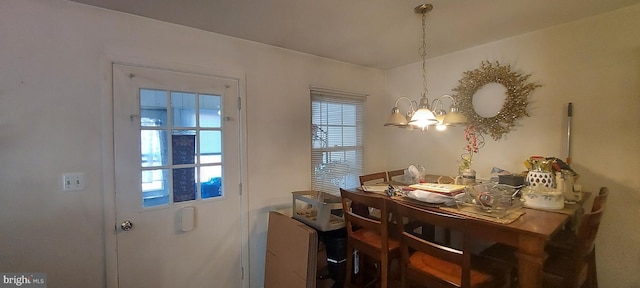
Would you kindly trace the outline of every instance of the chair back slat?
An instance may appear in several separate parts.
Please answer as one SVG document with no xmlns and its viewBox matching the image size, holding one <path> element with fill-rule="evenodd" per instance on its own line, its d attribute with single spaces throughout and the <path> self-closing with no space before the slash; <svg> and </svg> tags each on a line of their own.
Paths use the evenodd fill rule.
<svg viewBox="0 0 640 288">
<path fill-rule="evenodd" d="M 402 235 L 403 241 L 406 241 L 407 246 L 418 251 L 422 251 L 435 257 L 440 258 L 446 261 L 454 263 L 461 263 L 463 254 L 462 251 L 454 248 L 439 244 L 435 242 L 427 241 L 415 235 L 410 233 L 404 232 Z"/>
<path fill-rule="evenodd" d="M 364 185 L 375 180 L 376 182 L 377 183 L 388 182 L 389 178 L 388 180 L 387 172 L 376 172 L 378 173 L 373 173 L 359 176 L 360 184 L 360 185 Z"/>
<path fill-rule="evenodd" d="M 387 171 L 388 182 L 389 181 L 394 181 L 394 177 L 403 176 L 404 178 L 404 169 L 397 169 L 399 170 L 395 170 Z"/>
</svg>

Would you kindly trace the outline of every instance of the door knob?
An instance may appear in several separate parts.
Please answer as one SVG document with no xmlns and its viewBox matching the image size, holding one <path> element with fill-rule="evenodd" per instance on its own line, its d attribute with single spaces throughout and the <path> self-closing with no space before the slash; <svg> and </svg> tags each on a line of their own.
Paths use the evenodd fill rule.
<svg viewBox="0 0 640 288">
<path fill-rule="evenodd" d="M 121 229 L 124 231 L 128 231 L 132 229 L 133 225 L 132 221 L 126 220 L 120 224 Z"/>
</svg>

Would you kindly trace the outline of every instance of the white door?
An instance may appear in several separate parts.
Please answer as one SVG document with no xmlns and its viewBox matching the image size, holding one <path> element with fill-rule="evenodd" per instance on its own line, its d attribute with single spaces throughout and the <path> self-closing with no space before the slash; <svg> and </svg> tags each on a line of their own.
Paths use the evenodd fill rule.
<svg viewBox="0 0 640 288">
<path fill-rule="evenodd" d="M 241 287 L 242 280 L 241 253 L 240 144 L 238 80 L 123 65 L 113 64 L 115 174 L 117 234 L 117 266 L 118 288 L 222 287 L 226 288 Z"/>
</svg>

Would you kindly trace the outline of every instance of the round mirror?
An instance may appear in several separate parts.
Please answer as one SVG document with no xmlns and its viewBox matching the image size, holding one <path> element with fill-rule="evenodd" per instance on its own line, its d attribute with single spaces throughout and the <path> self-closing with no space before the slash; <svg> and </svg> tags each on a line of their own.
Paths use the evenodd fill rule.
<svg viewBox="0 0 640 288">
<path fill-rule="evenodd" d="M 499 113 L 502 108 L 507 97 L 507 90 L 505 86 L 499 83 L 491 82 L 493 83 L 488 83 L 478 89 L 472 98 L 472 105 L 475 113 L 482 117 L 494 117 Z"/>
<path fill-rule="evenodd" d="M 515 121 L 524 116 L 529 116 L 527 112 L 528 97 L 531 92 L 542 85 L 526 82 L 531 75 L 522 75 L 512 71 L 510 65 L 504 66 L 497 62 L 493 63 L 484 60 L 479 69 L 464 72 L 458 86 L 451 90 L 455 91 L 454 97 L 459 107 L 459 111 L 467 117 L 470 123 L 475 125 L 480 133 L 490 134 L 494 140 L 498 140 L 515 125 Z"/>
</svg>

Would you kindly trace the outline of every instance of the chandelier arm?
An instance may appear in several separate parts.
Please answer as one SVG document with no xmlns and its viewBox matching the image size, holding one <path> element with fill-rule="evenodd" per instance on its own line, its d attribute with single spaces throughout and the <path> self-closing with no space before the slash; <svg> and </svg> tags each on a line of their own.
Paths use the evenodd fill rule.
<svg viewBox="0 0 640 288">
<path fill-rule="evenodd" d="M 456 101 L 454 97 L 448 94 L 444 94 L 439 97 L 440 98 L 447 98 L 451 100 L 452 104 L 452 105 L 457 106 L 457 105 Z"/>
<path fill-rule="evenodd" d="M 394 107 L 398 107 L 399 101 L 402 100 L 407 100 L 409 102 L 411 111 L 415 111 L 416 110 L 416 106 L 413 106 L 417 103 L 415 101 L 410 99 L 410 98 L 403 96 L 401 97 L 399 97 L 395 102 L 395 103 Z"/>
<path fill-rule="evenodd" d="M 457 107 L 457 102 L 456 104 L 455 98 L 448 94 L 444 94 L 440 96 L 432 101 L 432 107 L 434 110 L 438 108 L 437 107 L 436 104 L 440 104 L 440 108 L 444 109 L 444 105 L 442 99 L 442 98 L 446 98 L 451 100 L 451 106 L 456 107 Z"/>
<path fill-rule="evenodd" d="M 441 97 L 440 97 L 433 99 L 431 106 L 432 110 L 438 110 L 438 105 L 439 103 L 439 108 L 444 109 L 444 106 L 441 100 Z"/>
</svg>

